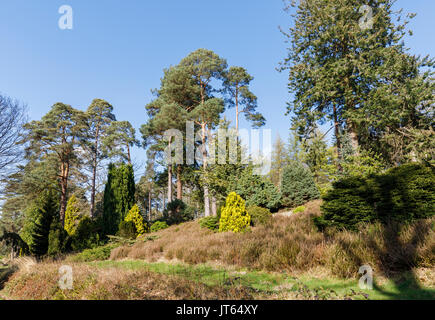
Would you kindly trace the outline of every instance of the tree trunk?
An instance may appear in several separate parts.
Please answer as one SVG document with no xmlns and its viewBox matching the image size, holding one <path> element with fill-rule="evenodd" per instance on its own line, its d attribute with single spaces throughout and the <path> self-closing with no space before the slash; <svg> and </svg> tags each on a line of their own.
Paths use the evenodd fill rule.
<svg viewBox="0 0 435 320">
<path fill-rule="evenodd" d="M 238 93 L 238 88 L 236 88 L 235 100 L 236 110 L 236 131 L 238 134 L 239 130 L 239 110 Z"/>
<path fill-rule="evenodd" d="M 214 196 L 212 196 L 212 214 L 213 216 L 217 216 L 217 204 L 216 197 Z"/>
<path fill-rule="evenodd" d="M 130 150 L 130 146 L 127 142 L 126 146 L 127 148 L 127 152 L 128 162 L 131 166 L 132 165 L 131 156 Z"/>
<path fill-rule="evenodd" d="M 169 164 L 168 167 L 168 190 L 167 195 L 168 203 L 172 202 L 172 164 Z"/>
<path fill-rule="evenodd" d="M 358 155 L 359 151 L 359 145 L 357 131 L 353 124 L 351 123 L 349 123 L 349 130 L 348 130 L 350 138 L 353 151 L 355 155 Z"/>
<path fill-rule="evenodd" d="M 90 209 L 91 217 L 94 217 L 95 213 L 95 204 L 96 184 L 97 167 L 98 163 L 98 153 L 99 133 L 100 131 L 98 126 L 96 130 L 95 139 L 95 143 L 94 148 L 95 148 L 93 157 L 94 155 L 92 166 L 92 177 L 91 198 L 91 207 Z"/>
<path fill-rule="evenodd" d="M 151 209 L 151 187 L 148 194 L 148 220 L 150 223 L 151 219 L 151 212 L 152 214 Z"/>
<path fill-rule="evenodd" d="M 177 165 L 177 199 L 182 200 L 183 196 L 182 191 L 182 186 L 181 173 L 181 169 L 182 171 L 181 165 Z"/>
<path fill-rule="evenodd" d="M 62 163 L 61 166 L 61 187 L 60 208 L 60 221 L 62 226 L 64 226 L 65 215 L 67 203 L 67 194 L 68 184 L 69 168 L 69 164 L 67 163 Z"/>
<path fill-rule="evenodd" d="M 204 214 L 206 217 L 210 216 L 210 206 L 209 191 L 206 179 L 207 159 L 206 138 L 206 131 L 205 124 L 203 124 L 202 127 L 202 151 L 203 161 L 204 181 L 204 188 L 203 186 L 204 194 Z"/>
</svg>

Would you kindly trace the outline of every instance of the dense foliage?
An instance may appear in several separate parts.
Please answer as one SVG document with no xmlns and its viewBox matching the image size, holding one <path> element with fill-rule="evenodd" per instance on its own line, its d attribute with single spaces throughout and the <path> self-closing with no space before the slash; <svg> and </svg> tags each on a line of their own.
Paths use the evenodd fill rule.
<svg viewBox="0 0 435 320">
<path fill-rule="evenodd" d="M 128 213 L 135 203 L 135 186 L 133 168 L 131 165 L 121 164 L 117 166 L 110 164 L 109 167 L 108 178 L 104 192 L 103 209 L 103 230 L 105 234 L 112 235 L 116 234 L 120 222 L 124 220 Z"/>
<path fill-rule="evenodd" d="M 245 201 L 238 195 L 234 191 L 227 196 L 225 207 L 222 208 L 220 221 L 219 224 L 219 231 L 222 232 L 231 231 L 236 233 L 246 231 L 250 224 L 251 218 L 248 213 L 245 206 Z"/>
<path fill-rule="evenodd" d="M 138 235 L 135 224 L 133 221 L 121 221 L 119 225 L 119 229 L 117 234 L 121 237 L 129 239 L 136 239 Z"/>
<path fill-rule="evenodd" d="M 214 216 L 208 216 L 210 217 L 205 217 L 200 220 L 199 223 L 202 228 L 206 228 L 213 231 L 218 231 L 219 229 L 219 223 L 220 217 Z"/>
<path fill-rule="evenodd" d="M 175 198 L 175 200 L 167 204 L 167 208 L 163 213 L 163 218 L 168 225 L 178 224 L 184 222 L 188 221 L 193 220 L 194 216 L 194 209 L 188 206 L 181 200 Z"/>
<path fill-rule="evenodd" d="M 317 226 L 322 229 L 330 226 L 357 230 L 359 223 L 380 221 L 386 223 L 392 220 L 403 222 L 427 218 L 435 215 L 435 168 L 426 165 L 412 164 L 406 164 L 386 171 L 386 173 L 367 177 L 349 177 L 336 182 L 333 189 L 324 197 L 324 202 L 322 206 L 323 215 L 315 220 Z"/>
<path fill-rule="evenodd" d="M 31 254 L 37 256 L 43 256 L 48 252 L 49 244 L 49 236 L 53 221 L 58 218 L 59 202 L 57 193 L 51 190 L 47 190 L 36 200 L 28 210 L 26 214 L 24 226 L 21 234 L 23 239 L 29 246 Z M 56 224 L 52 225 L 56 227 Z"/>
<path fill-rule="evenodd" d="M 308 201 L 317 199 L 320 197 L 320 193 L 315 183 L 313 175 L 309 169 L 305 167 L 300 163 L 296 162 L 292 162 L 292 164 L 286 167 L 284 170 L 281 183 L 282 203 L 285 207 L 294 207 L 302 205 Z"/>
<path fill-rule="evenodd" d="M 169 227 L 167 223 L 163 221 L 157 221 L 153 223 L 150 228 L 150 232 L 156 232 L 161 230 L 166 229 Z"/>
<path fill-rule="evenodd" d="M 240 177 L 235 177 L 231 184 L 230 190 L 240 195 L 244 199 L 246 199 L 246 206 L 258 206 L 272 210 L 277 210 L 281 203 L 281 194 L 273 184 L 273 183 L 261 176 L 253 174 L 252 168 L 249 167 L 243 171 Z"/>
<path fill-rule="evenodd" d="M 270 221 L 272 215 L 270 211 L 268 209 L 256 206 L 251 206 L 247 208 L 247 211 L 251 218 L 251 225 L 256 226 L 263 225 Z"/>
<path fill-rule="evenodd" d="M 80 209 L 78 205 L 76 196 L 72 195 L 68 201 L 65 214 L 65 219 L 64 228 L 70 236 L 74 234 L 76 230 L 81 217 L 80 213 Z"/>
<path fill-rule="evenodd" d="M 124 221 L 129 222 L 133 222 L 134 224 L 137 235 L 141 235 L 145 233 L 147 228 L 143 218 L 137 205 L 134 205 L 130 210 L 126 217 Z"/>
</svg>

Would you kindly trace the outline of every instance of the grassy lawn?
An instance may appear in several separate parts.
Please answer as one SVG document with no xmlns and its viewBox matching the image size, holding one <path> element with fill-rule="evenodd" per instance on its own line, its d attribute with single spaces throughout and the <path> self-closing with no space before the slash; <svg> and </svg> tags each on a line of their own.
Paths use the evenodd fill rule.
<svg viewBox="0 0 435 320">
<path fill-rule="evenodd" d="M 371 299 L 375 300 L 394 299 L 435 299 L 435 289 L 412 288 L 406 278 L 397 285 L 397 284 L 389 280 L 385 283 L 381 285 L 374 284 L 374 290 L 361 290 L 358 286 L 358 280 L 324 279 L 320 279 L 307 276 L 296 278 L 284 273 L 283 274 L 238 270 L 240 271 L 229 271 L 222 268 L 216 268 L 206 265 L 197 265 L 193 266 L 181 264 L 155 263 L 149 263 L 142 261 L 101 261 L 88 264 L 102 268 L 124 268 L 130 270 L 146 270 L 157 273 L 177 276 L 200 282 L 209 285 L 242 285 L 267 294 L 291 292 L 298 293 L 301 298 L 322 298 L 326 299 L 351 297 L 353 299 Z"/>
</svg>

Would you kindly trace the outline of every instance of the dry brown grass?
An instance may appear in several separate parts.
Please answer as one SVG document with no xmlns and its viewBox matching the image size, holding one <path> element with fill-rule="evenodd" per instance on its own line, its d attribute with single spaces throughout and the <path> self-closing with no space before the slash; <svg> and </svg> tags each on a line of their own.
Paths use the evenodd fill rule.
<svg viewBox="0 0 435 320">
<path fill-rule="evenodd" d="M 398 229 L 395 225 L 387 228 L 380 225 L 369 226 L 357 233 L 343 231 L 326 234 L 318 232 L 312 222 L 312 217 L 320 214 L 320 200 L 307 203 L 305 212 L 292 215 L 291 217 L 275 216 L 268 225 L 253 228 L 252 231 L 241 234 L 227 233 L 217 233 L 201 228 L 197 222 L 191 222 L 160 231 L 156 240 L 147 242 L 139 241 L 132 246 L 125 246 L 112 250 L 111 260 L 126 259 L 143 259 L 151 262 L 174 259 L 191 264 L 210 263 L 271 271 L 304 272 L 311 270 L 325 269 L 333 275 L 346 278 L 355 277 L 361 265 L 368 264 L 381 273 L 387 275 L 399 271 L 404 271 L 419 267 L 431 268 L 435 266 L 435 233 L 432 225 L 435 220 L 419 222 Z"/>
<path fill-rule="evenodd" d="M 58 299 L 75 300 L 197 300 L 253 299 L 250 289 L 240 286 L 227 287 L 219 286 L 208 286 L 183 278 L 144 271 L 132 271 L 116 269 L 100 269 L 82 264 L 71 264 L 73 271 L 73 290 L 60 290 L 58 282 L 60 278 L 59 271 L 61 263 L 41 263 L 30 271 L 20 270 L 12 276 L 5 287 L 5 291 L 10 299 L 19 300 L 54 300 Z"/>
</svg>

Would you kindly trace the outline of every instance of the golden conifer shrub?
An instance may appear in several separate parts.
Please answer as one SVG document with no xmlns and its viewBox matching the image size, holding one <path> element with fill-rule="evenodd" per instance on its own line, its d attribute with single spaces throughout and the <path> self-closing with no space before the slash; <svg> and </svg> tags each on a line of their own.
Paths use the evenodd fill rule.
<svg viewBox="0 0 435 320">
<path fill-rule="evenodd" d="M 221 217 L 219 227 L 219 232 L 231 231 L 236 233 L 246 231 L 250 224 L 251 218 L 246 209 L 245 202 L 239 195 L 232 191 L 228 196 L 226 200 L 226 205 L 222 208 L 221 213 Z"/>
</svg>

